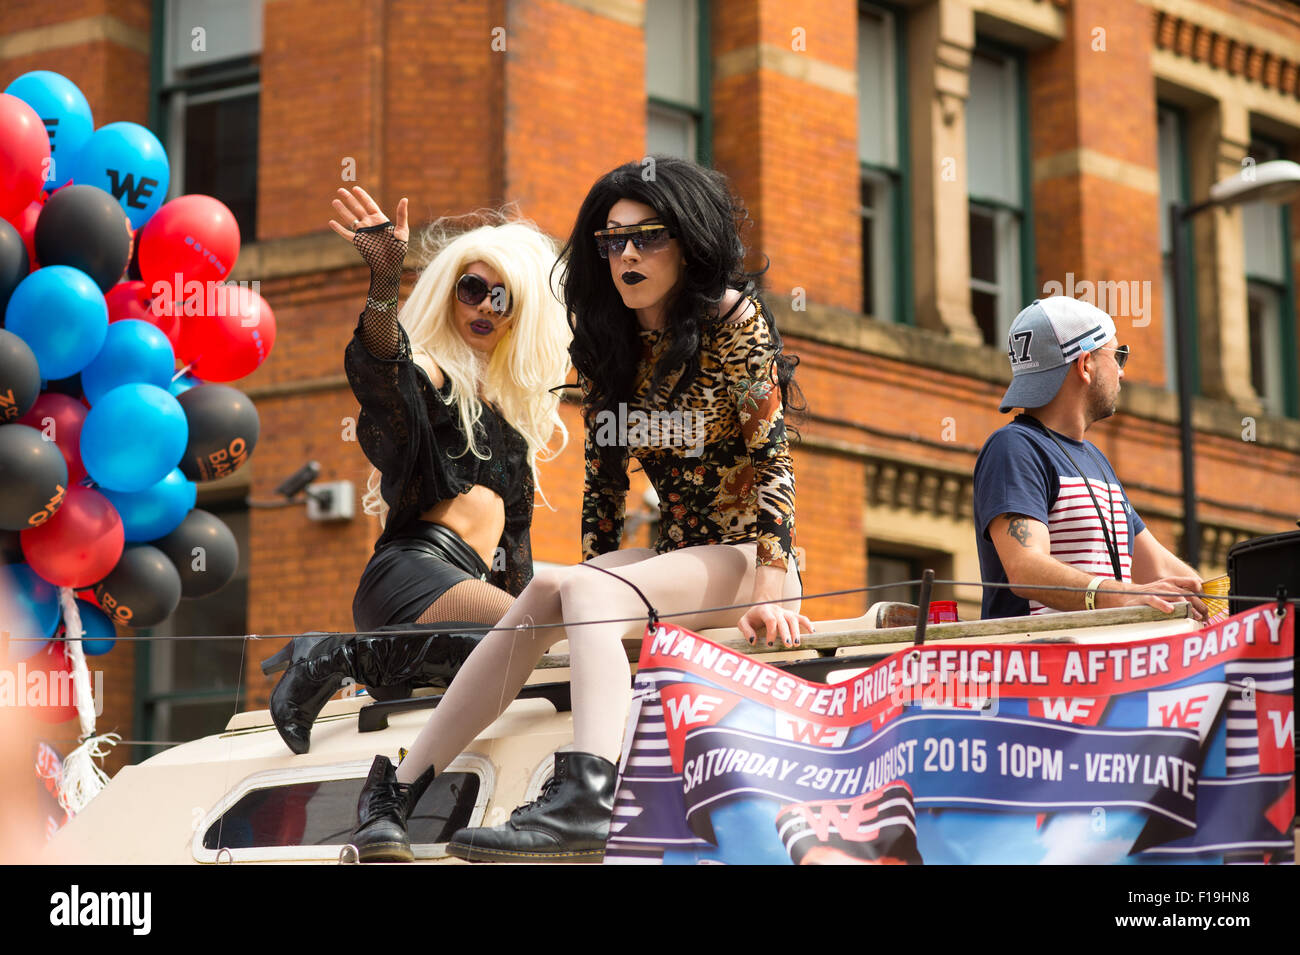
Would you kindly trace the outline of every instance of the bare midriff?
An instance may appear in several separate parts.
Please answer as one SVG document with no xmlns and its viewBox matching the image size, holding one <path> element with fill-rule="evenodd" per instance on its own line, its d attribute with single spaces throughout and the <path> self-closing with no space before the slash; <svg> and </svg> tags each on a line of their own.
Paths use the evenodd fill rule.
<svg viewBox="0 0 1300 955">
<path fill-rule="evenodd" d="M 474 550 L 479 554 L 489 568 L 493 566 L 493 558 L 500 541 L 505 522 L 504 503 L 498 494 L 483 485 L 475 485 L 469 491 L 442 501 L 420 515 L 420 519 L 441 525 L 455 532 Z"/>
</svg>

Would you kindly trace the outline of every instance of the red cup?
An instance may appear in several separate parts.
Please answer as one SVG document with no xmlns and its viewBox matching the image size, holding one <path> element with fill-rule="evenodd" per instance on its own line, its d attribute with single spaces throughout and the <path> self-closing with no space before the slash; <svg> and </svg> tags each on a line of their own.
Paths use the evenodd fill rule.
<svg viewBox="0 0 1300 955">
<path fill-rule="evenodd" d="M 939 623 L 958 622 L 957 601 L 933 601 L 930 603 L 928 623 Z"/>
</svg>

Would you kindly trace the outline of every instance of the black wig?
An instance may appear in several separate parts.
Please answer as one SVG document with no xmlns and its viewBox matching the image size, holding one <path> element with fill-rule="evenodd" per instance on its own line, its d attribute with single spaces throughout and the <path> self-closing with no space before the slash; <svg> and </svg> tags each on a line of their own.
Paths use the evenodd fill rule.
<svg viewBox="0 0 1300 955">
<path fill-rule="evenodd" d="M 724 174 L 675 157 L 657 156 L 619 166 L 599 179 L 589 191 L 581 207 L 571 235 L 560 256 L 564 301 L 574 333 L 570 354 L 574 367 L 591 385 L 583 407 L 587 416 L 606 411 L 617 412 L 618 405 L 631 399 L 640 350 L 637 321 L 612 282 L 607 260 L 598 254 L 593 233 L 606 227 L 610 207 L 623 198 L 651 206 L 676 238 L 686 260 L 681 279 L 667 304 L 665 328 L 670 340 L 651 373 L 650 395 L 658 394 L 664 381 L 682 370 L 666 402 L 671 405 L 698 374 L 701 333 L 718 320 L 719 304 L 728 288 L 743 289 L 758 299 L 758 280 L 765 268 L 751 273 L 744 268 L 745 249 L 738 232 L 748 217 L 742 205 L 732 197 Z M 782 339 L 765 304 L 763 310 L 776 352 L 777 375 L 783 404 L 789 410 L 798 410 L 790 401 L 796 359 L 782 353 Z"/>
</svg>

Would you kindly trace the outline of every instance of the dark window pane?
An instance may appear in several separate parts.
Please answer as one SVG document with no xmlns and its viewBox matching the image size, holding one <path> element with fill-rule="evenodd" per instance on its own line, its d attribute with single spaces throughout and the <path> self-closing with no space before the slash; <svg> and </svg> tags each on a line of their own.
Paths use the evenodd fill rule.
<svg viewBox="0 0 1300 955">
<path fill-rule="evenodd" d="M 985 343 L 995 346 L 1005 344 L 997 340 L 997 297 L 993 294 L 972 289 L 971 298 L 972 311 L 977 324 L 982 333 Z"/>
<path fill-rule="evenodd" d="M 991 211 L 972 206 L 970 213 L 970 237 L 971 277 L 976 280 L 993 283 L 998 281 L 995 217 Z"/>
<path fill-rule="evenodd" d="M 157 704 L 162 739 L 181 742 L 198 739 L 223 732 L 237 708 L 234 692 L 227 698 L 190 701 L 165 701 Z"/>
<path fill-rule="evenodd" d="M 876 286 L 877 279 L 873 267 L 875 253 L 874 242 L 874 234 L 875 186 L 871 181 L 864 178 L 861 182 L 861 203 L 863 210 L 861 243 L 862 249 L 862 263 L 863 291 L 862 310 L 867 315 L 878 317 L 875 312 Z"/>
<path fill-rule="evenodd" d="M 205 832 L 203 843 L 205 849 L 287 846 L 339 845 L 348 842 L 356 821 L 357 804 L 364 778 L 310 782 L 255 790 L 245 795 Z M 479 791 L 479 778 L 475 773 L 452 772 L 436 777 L 417 805 L 407 827 L 412 844 L 446 842 L 456 830 L 468 825 Z"/>
<path fill-rule="evenodd" d="M 170 691 L 208 690 L 238 685 L 245 644 L 239 639 L 208 640 L 181 640 L 173 640 L 170 680 L 166 684 Z M 246 632 L 246 622 L 248 579 L 242 574 L 237 576 L 218 592 L 207 597 L 182 601 L 170 620 L 172 634 L 190 636 L 242 635 Z"/>
<path fill-rule="evenodd" d="M 242 241 L 252 241 L 256 235 L 256 201 L 259 94 L 251 93 L 230 98 L 193 104 L 186 109 L 185 179 L 184 186 L 186 194 L 205 194 L 217 198 L 230 208 L 239 225 Z"/>
<path fill-rule="evenodd" d="M 921 574 L 920 562 L 914 558 L 895 556 L 877 553 L 868 553 L 868 584 L 872 587 L 902 581 L 919 579 Z M 918 597 L 919 585 L 902 585 L 870 591 L 869 603 L 892 601 L 908 603 L 917 603 Z"/>
<path fill-rule="evenodd" d="M 1265 356 L 1264 352 L 1265 332 L 1264 327 L 1266 304 L 1258 294 L 1250 293 L 1248 299 L 1249 341 L 1251 364 L 1251 381 L 1257 395 L 1263 396 L 1266 390 L 1265 377 Z"/>
</svg>

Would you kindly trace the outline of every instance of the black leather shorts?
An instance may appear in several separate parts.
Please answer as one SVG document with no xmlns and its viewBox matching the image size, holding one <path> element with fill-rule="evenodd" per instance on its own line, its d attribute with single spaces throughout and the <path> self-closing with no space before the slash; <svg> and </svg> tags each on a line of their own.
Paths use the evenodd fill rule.
<svg viewBox="0 0 1300 955">
<path fill-rule="evenodd" d="M 437 599 L 458 582 L 473 579 L 485 579 L 490 570 L 478 553 L 453 531 L 439 524 L 415 520 L 407 529 L 407 533 L 392 540 L 373 555 L 362 574 L 353 602 L 354 625 L 359 632 L 373 631 L 382 627 L 413 622 Z"/>
</svg>

